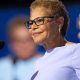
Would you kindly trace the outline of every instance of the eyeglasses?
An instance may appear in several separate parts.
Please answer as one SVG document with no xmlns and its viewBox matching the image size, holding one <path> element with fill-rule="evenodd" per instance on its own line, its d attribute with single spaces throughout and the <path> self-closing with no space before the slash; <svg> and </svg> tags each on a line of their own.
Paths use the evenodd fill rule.
<svg viewBox="0 0 80 80">
<path fill-rule="evenodd" d="M 42 17 L 38 17 L 33 20 L 27 20 L 25 23 L 26 26 L 29 30 L 33 24 L 34 22 L 36 26 L 38 26 L 43 25 L 45 21 L 46 21 L 50 22 L 52 17 L 53 20 L 54 18 L 54 16 L 46 16 Z"/>
</svg>

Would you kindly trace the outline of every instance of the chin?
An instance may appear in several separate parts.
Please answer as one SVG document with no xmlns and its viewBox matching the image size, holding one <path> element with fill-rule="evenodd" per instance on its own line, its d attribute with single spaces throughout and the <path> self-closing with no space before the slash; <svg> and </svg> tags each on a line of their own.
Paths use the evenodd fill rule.
<svg viewBox="0 0 80 80">
<path fill-rule="evenodd" d="M 45 42 L 45 39 L 43 38 L 38 38 L 36 39 L 35 37 L 34 41 L 36 44 L 41 45 Z"/>
<path fill-rule="evenodd" d="M 42 44 L 46 41 L 47 37 L 47 34 L 39 34 L 41 35 L 33 36 L 32 36 L 35 43 L 38 44 Z"/>
</svg>

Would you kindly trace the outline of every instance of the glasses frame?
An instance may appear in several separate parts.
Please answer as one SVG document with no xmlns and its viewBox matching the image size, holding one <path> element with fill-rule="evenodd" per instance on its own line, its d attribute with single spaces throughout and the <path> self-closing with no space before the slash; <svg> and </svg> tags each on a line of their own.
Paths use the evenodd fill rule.
<svg viewBox="0 0 80 80">
<path fill-rule="evenodd" d="M 27 29 L 31 29 L 31 26 L 35 23 L 36 26 L 39 26 L 44 24 L 45 18 L 53 18 L 54 19 L 56 17 L 52 16 L 42 16 L 44 17 L 38 17 L 33 20 L 28 20 L 25 22 L 25 24 L 27 28 Z M 43 23 L 42 24 L 38 24 L 37 21 L 39 18 L 42 18 L 43 19 Z M 29 22 L 31 21 L 33 23 L 30 24 Z M 49 23 L 49 20 L 48 21 Z"/>
</svg>

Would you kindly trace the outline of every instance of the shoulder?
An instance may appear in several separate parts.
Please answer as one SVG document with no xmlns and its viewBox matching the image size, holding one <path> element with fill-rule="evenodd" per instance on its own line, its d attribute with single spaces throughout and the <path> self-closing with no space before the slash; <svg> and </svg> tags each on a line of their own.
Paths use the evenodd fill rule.
<svg viewBox="0 0 80 80">
<path fill-rule="evenodd" d="M 80 59 L 80 43 L 78 43 L 74 45 L 75 49 L 74 47 L 74 53 L 78 56 L 79 56 Z"/>
<path fill-rule="evenodd" d="M 65 45 L 66 47 L 71 48 L 75 51 L 77 50 L 80 49 L 80 43 L 79 43 L 67 42 Z M 80 51 L 80 50 L 79 50 L 79 51 Z"/>
<path fill-rule="evenodd" d="M 72 42 L 71 47 L 74 47 L 74 51 L 80 51 L 80 43 L 73 43 Z"/>
<path fill-rule="evenodd" d="M 73 51 L 74 55 L 80 58 L 80 43 L 77 43 L 73 45 L 74 47 Z"/>
<path fill-rule="evenodd" d="M 72 53 L 73 53 L 71 60 L 72 60 L 72 65 L 75 67 L 80 68 L 80 43 L 76 43 L 75 45 L 74 43 L 74 48 Z"/>
<path fill-rule="evenodd" d="M 64 45 L 67 46 L 69 46 L 76 43 L 71 42 L 68 42 Z"/>
</svg>

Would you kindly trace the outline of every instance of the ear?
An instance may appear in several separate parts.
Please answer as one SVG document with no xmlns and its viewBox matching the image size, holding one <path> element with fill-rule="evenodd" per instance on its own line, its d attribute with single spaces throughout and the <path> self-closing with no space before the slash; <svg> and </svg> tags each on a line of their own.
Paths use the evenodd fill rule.
<svg viewBox="0 0 80 80">
<path fill-rule="evenodd" d="M 62 28 L 64 24 L 64 17 L 60 16 L 62 17 L 60 17 L 56 20 L 59 27 L 60 28 Z"/>
</svg>

